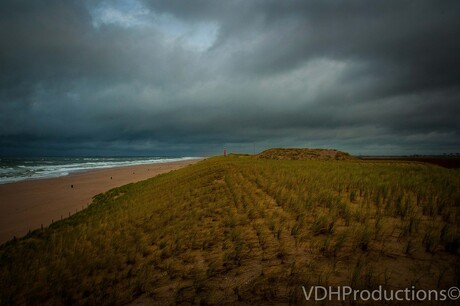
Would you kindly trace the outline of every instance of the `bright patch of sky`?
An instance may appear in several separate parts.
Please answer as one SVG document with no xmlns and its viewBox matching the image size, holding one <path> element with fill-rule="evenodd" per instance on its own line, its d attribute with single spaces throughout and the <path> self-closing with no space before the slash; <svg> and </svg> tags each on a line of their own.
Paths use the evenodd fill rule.
<svg viewBox="0 0 460 306">
<path fill-rule="evenodd" d="M 218 31 L 218 26 L 214 23 L 207 22 L 193 23 L 187 23 L 170 14 L 160 14 L 143 7 L 142 4 L 136 1 L 119 0 L 117 1 L 105 1 L 90 9 L 93 27 L 98 28 L 102 26 L 118 26 L 126 28 L 141 27 L 145 29 L 150 29 L 158 31 L 164 35 L 167 42 L 176 42 L 180 43 L 186 47 L 198 51 L 205 51 L 213 45 L 217 37 Z"/>
<path fill-rule="evenodd" d="M 129 28 L 129 27 L 147 25 L 148 23 L 148 19 L 149 11 L 136 1 L 104 1 L 90 10 L 92 17 L 92 23 L 95 28 L 98 28 L 102 25 L 116 25 Z"/>
</svg>

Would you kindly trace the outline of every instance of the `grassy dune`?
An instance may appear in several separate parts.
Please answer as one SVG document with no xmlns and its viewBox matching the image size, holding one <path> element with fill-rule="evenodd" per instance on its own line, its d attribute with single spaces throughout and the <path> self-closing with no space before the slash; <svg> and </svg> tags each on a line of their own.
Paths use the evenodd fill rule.
<svg viewBox="0 0 460 306">
<path fill-rule="evenodd" d="M 208 159 L 191 166 L 138 183 L 127 185 L 97 196 L 89 208 L 46 229 L 33 232 L 25 238 L 10 242 L 0 248 L 1 304 L 86 304 L 99 305 L 154 302 L 159 305 L 180 303 L 251 304 L 303 303 L 302 285 L 350 285 L 356 288 L 373 288 L 379 285 L 389 288 L 405 288 L 413 285 L 428 289 L 445 288 L 460 283 L 459 238 L 460 198 L 460 172 L 420 163 L 376 162 L 369 161 L 269 160 L 245 156 L 227 156 Z"/>
<path fill-rule="evenodd" d="M 296 149 L 290 148 L 275 148 L 273 149 L 269 149 L 262 152 L 257 155 L 257 158 L 263 159 L 286 160 L 350 160 L 354 158 L 347 153 L 333 149 L 310 149 L 300 148 Z"/>
</svg>

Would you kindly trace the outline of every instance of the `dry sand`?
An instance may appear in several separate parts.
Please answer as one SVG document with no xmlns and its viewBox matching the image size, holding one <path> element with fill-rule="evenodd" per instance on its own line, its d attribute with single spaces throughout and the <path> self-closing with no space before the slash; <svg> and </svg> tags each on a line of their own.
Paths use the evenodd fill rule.
<svg viewBox="0 0 460 306">
<path fill-rule="evenodd" d="M 103 169 L 69 175 L 64 177 L 24 181 L 0 185 L 0 244 L 9 240 L 15 236 L 19 237 L 25 235 L 28 231 L 47 226 L 54 220 L 59 220 L 81 210 L 91 203 L 94 196 L 98 194 L 123 185 L 147 179 L 156 175 L 178 169 L 190 164 L 196 163 L 200 159 L 183 161 Z"/>
</svg>

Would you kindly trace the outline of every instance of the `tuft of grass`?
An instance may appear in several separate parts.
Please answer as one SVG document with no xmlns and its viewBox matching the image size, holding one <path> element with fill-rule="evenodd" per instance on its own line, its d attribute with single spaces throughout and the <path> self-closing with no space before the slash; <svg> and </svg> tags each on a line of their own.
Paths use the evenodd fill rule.
<svg viewBox="0 0 460 306">
<path fill-rule="evenodd" d="M 334 229 L 335 221 L 331 218 L 325 215 L 320 215 L 314 220 L 311 226 L 311 230 L 314 236 L 319 235 L 330 234 L 332 233 Z"/>
<path fill-rule="evenodd" d="M 446 251 L 450 252 L 455 254 L 458 251 L 460 243 L 460 235 L 457 230 L 457 227 L 451 224 L 445 224 L 442 229 L 441 232 L 440 236 L 440 240 L 444 247 Z"/>
<path fill-rule="evenodd" d="M 426 251 L 434 254 L 440 242 L 440 237 L 439 230 L 436 225 L 432 224 L 427 227 L 425 234 L 423 238 L 423 243 Z"/>
</svg>

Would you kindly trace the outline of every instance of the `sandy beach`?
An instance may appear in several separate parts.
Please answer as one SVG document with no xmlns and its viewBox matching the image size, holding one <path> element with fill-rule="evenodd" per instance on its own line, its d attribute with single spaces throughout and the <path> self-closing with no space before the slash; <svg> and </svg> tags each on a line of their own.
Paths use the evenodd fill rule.
<svg viewBox="0 0 460 306">
<path fill-rule="evenodd" d="M 104 169 L 95 170 L 87 172 L 72 174 L 64 177 L 24 181 L 0 185 L 0 243 L 4 243 L 14 237 L 21 237 L 29 231 L 51 224 L 52 220 L 59 220 L 85 208 L 92 202 L 92 198 L 98 194 L 119 186 L 147 179 L 159 174 L 181 168 L 199 161 L 199 159 L 182 161 Z"/>
</svg>

